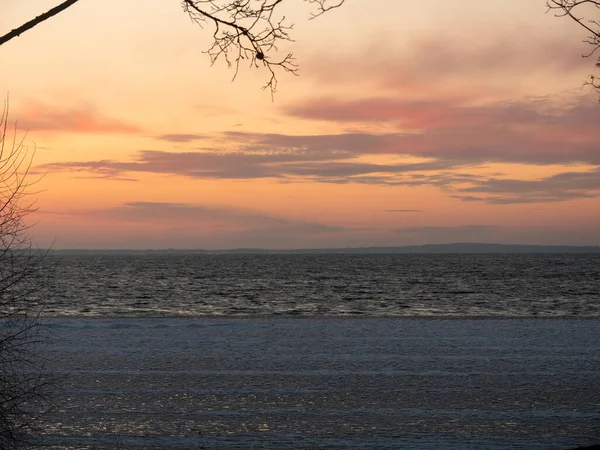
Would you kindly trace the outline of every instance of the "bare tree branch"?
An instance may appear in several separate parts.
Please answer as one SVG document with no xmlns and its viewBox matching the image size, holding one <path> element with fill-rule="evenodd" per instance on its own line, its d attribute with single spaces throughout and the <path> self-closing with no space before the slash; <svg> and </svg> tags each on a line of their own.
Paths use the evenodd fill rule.
<svg viewBox="0 0 600 450">
<path fill-rule="evenodd" d="M 275 14 L 286 0 L 182 0 L 182 7 L 192 20 L 202 27 L 209 23 L 214 27 L 212 44 L 206 51 L 213 65 L 220 57 L 235 68 L 233 79 L 237 77 L 241 61 L 246 59 L 251 67 L 265 67 L 271 75 L 262 89 L 269 89 L 273 95 L 277 88 L 276 69 L 297 75 L 299 69 L 291 52 L 277 58 L 277 45 L 282 41 L 292 41 L 290 33 L 294 25 L 287 22 L 285 16 Z M 597 12 L 600 7 L 600 0 L 547 0 L 548 11 L 554 11 L 557 17 L 569 16 L 590 34 L 585 42 L 593 47 L 584 57 L 593 57 L 600 46 L 600 21 L 596 19 L 585 19 L 584 12 Z M 0 46 L 75 4 L 79 0 L 67 0 L 6 34 L 0 37 Z M 342 6 L 346 0 L 302 0 L 316 8 L 310 15 L 311 20 L 329 11 Z M 586 83 L 600 93 L 600 77 L 592 74 Z M 600 69 L 600 55 L 594 65 Z"/>
<path fill-rule="evenodd" d="M 251 67 L 265 67 L 271 75 L 262 89 L 269 89 L 272 95 L 277 89 L 276 69 L 296 75 L 298 68 L 292 52 L 276 58 L 277 44 L 282 41 L 292 41 L 290 33 L 294 25 L 287 22 L 285 16 L 275 14 L 286 0 L 182 0 L 182 6 L 193 22 L 203 27 L 208 22 L 214 26 L 213 42 L 207 52 L 213 65 L 219 58 L 225 59 L 229 67 L 235 66 L 234 79 L 236 78 L 242 60 L 247 60 Z M 63 11 L 80 0 L 67 0 L 0 37 L 0 45 L 5 43 Z M 332 9 L 340 7 L 346 0 L 302 0 L 315 7 L 309 18 L 313 19 Z"/>
<path fill-rule="evenodd" d="M 600 20 L 596 19 L 586 19 L 583 15 L 585 11 L 594 17 L 600 17 L 600 0 L 547 0 L 547 6 L 549 11 L 553 11 L 557 17 L 569 17 L 581 26 L 589 33 L 587 39 L 583 41 L 593 47 L 587 54 L 581 55 L 584 57 L 590 57 L 594 56 L 600 47 Z M 600 94 L 600 77 L 596 75 L 592 74 L 584 85 L 589 85 Z M 595 63 L 596 68 L 600 70 L 600 54 Z"/>
<path fill-rule="evenodd" d="M 0 449 L 16 449 L 24 440 L 28 432 L 34 429 L 39 415 L 45 411 L 44 393 L 49 381 L 45 368 L 45 361 L 38 349 L 44 338 L 38 320 L 41 309 L 39 298 L 52 272 L 44 263 L 46 252 L 33 247 L 27 233 L 30 227 L 25 220 L 36 208 L 31 189 L 36 180 L 30 181 L 29 175 L 35 148 L 31 151 L 24 144 L 24 137 L 17 139 L 16 124 L 14 129 L 9 128 L 7 99 L 0 117 Z"/>
<path fill-rule="evenodd" d="M 265 67 L 271 75 L 262 89 L 269 89 L 272 95 L 277 89 L 276 69 L 297 75 L 298 67 L 292 53 L 277 57 L 278 44 L 283 41 L 292 41 L 290 33 L 294 25 L 287 22 L 285 16 L 277 14 L 278 9 L 286 0 L 182 0 L 182 6 L 193 22 L 203 27 L 208 23 L 214 27 L 212 44 L 206 51 L 213 65 L 219 58 L 224 59 L 229 67 L 234 67 L 234 80 L 237 75 L 241 61 L 246 60 L 251 67 Z M 311 20 L 330 10 L 341 6 L 345 0 L 303 0 L 315 7 L 315 12 L 311 13 Z"/>
<path fill-rule="evenodd" d="M 0 45 L 1 45 L 18 36 L 24 32 L 29 30 L 44 21 L 54 16 L 63 11 L 74 4 L 80 0 L 67 0 L 53 8 L 29 21 L 19 27 L 4 35 L 0 37 Z"/>
</svg>

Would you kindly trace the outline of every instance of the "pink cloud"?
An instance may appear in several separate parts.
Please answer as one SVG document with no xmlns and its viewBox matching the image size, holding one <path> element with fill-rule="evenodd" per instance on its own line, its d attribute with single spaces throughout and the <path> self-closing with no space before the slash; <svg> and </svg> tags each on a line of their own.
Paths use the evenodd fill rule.
<svg viewBox="0 0 600 450">
<path fill-rule="evenodd" d="M 408 101 L 401 98 L 369 98 L 358 100 L 317 99 L 289 106 L 283 110 L 289 115 L 307 119 L 340 122 L 387 122 L 398 126 L 399 135 L 390 135 L 369 149 L 367 153 L 385 153 L 406 154 L 464 161 L 488 161 L 525 162 L 541 164 L 576 162 L 600 163 L 600 151 L 597 144 L 600 140 L 600 129 L 597 125 L 597 105 L 592 98 L 578 99 L 573 105 L 556 108 L 547 101 L 496 102 L 474 106 L 453 100 L 421 101 Z"/>
<path fill-rule="evenodd" d="M 140 127 L 134 124 L 121 120 L 108 117 L 99 112 L 94 108 L 88 105 L 72 108 L 60 108 L 52 107 L 39 103 L 31 102 L 22 107 L 17 115 L 20 127 L 34 131 L 57 132 L 90 133 L 121 133 L 126 134 L 137 133 L 141 131 Z"/>
</svg>

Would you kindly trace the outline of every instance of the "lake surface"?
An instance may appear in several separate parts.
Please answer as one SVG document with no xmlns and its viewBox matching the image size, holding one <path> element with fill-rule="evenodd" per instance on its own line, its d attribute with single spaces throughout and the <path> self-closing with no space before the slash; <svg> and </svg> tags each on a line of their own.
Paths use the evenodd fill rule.
<svg viewBox="0 0 600 450">
<path fill-rule="evenodd" d="M 150 318 L 146 319 L 47 319 L 54 338 L 49 350 L 53 370 L 64 376 L 57 399 L 57 409 L 46 418 L 42 439 L 50 448 L 71 449 L 216 449 L 245 448 L 267 449 L 304 448 L 345 449 L 449 448 L 454 449 L 562 449 L 600 442 L 600 319 L 499 319 L 337 318 L 267 319 Z"/>
<path fill-rule="evenodd" d="M 45 316 L 123 317 L 286 316 L 440 317 L 600 317 L 600 253 L 583 255 L 498 254 L 410 255 L 163 255 L 68 255 L 61 258 L 51 257 L 50 262 L 58 262 L 56 273 L 43 300 Z"/>
<path fill-rule="evenodd" d="M 49 370 L 60 377 L 53 399 L 57 407 L 44 419 L 37 449 L 277 449 L 290 448 L 347 449 L 443 448 L 460 449 L 564 449 L 600 443 L 600 255 L 146 255 L 69 255 L 62 258 L 46 296 L 43 322 L 51 337 L 47 350 Z"/>
</svg>

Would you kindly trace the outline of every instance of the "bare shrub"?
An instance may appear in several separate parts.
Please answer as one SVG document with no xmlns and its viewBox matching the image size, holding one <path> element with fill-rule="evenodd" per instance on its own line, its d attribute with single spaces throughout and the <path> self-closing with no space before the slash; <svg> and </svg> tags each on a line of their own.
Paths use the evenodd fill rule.
<svg viewBox="0 0 600 450">
<path fill-rule="evenodd" d="M 30 170 L 34 153 L 24 143 L 25 136 L 18 140 L 16 128 L 9 130 L 8 115 L 8 101 L 6 101 L 0 120 L 0 449 L 18 448 L 33 429 L 41 411 L 46 410 L 44 394 L 48 381 L 44 368 L 44 358 L 40 351 L 40 345 L 43 341 L 43 331 L 39 321 L 41 309 L 36 299 L 45 286 L 49 272 L 44 265 L 45 251 L 34 248 L 28 235 L 29 227 L 25 219 L 35 210 L 35 202 L 32 198 L 34 181 L 30 181 Z"/>
</svg>

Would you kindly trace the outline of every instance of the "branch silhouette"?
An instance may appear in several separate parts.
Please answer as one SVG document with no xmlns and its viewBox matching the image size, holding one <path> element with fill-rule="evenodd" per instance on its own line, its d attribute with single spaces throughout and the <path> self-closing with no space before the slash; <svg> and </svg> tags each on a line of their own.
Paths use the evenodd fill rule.
<svg viewBox="0 0 600 450">
<path fill-rule="evenodd" d="M 228 1 L 206 0 L 182 0 L 182 6 L 193 22 L 203 28 L 208 22 L 214 26 L 213 42 L 206 52 L 213 64 L 220 58 L 224 59 L 229 67 L 234 67 L 234 80 L 237 76 L 241 62 L 246 59 L 251 67 L 264 67 L 271 74 L 263 89 L 269 89 L 272 95 L 277 89 L 277 79 L 275 69 L 298 75 L 298 66 L 292 53 L 277 57 L 277 45 L 283 41 L 293 41 L 290 34 L 294 24 L 288 23 L 285 16 L 276 13 L 285 0 L 242 0 Z M 309 19 L 313 19 L 330 10 L 341 6 L 346 0 L 303 0 L 316 7 Z"/>
<path fill-rule="evenodd" d="M 213 42 L 206 52 L 209 56 L 212 65 L 222 57 L 230 67 L 235 67 L 233 79 L 236 78 L 242 60 L 248 60 L 250 67 L 263 67 L 269 72 L 269 79 L 263 87 L 274 93 L 277 88 L 276 69 L 297 75 L 298 66 L 292 53 L 288 53 L 281 57 L 276 57 L 277 44 L 282 41 L 293 41 L 290 35 L 293 25 L 287 22 L 285 16 L 276 14 L 283 3 L 290 3 L 290 0 L 182 0 L 181 6 L 193 22 L 203 28 L 208 22 L 214 24 Z M 0 37 L 0 46 L 65 10 L 80 0 L 67 0 Z M 315 7 L 309 18 L 313 19 L 326 12 L 341 6 L 346 0 L 302 0 Z"/>
<path fill-rule="evenodd" d="M 228 66 L 235 69 L 233 79 L 237 76 L 241 62 L 246 59 L 251 67 L 263 67 L 268 71 L 270 76 L 263 88 L 270 90 L 272 95 L 277 89 L 276 69 L 297 75 L 298 66 L 292 53 L 277 57 L 277 44 L 283 41 L 293 41 L 290 34 L 294 24 L 288 23 L 285 16 L 276 14 L 281 5 L 292 0 L 182 0 L 181 5 L 192 21 L 202 27 L 209 23 L 214 27 L 212 44 L 206 51 L 213 65 L 220 58 L 224 59 Z M 591 52 L 582 56 L 589 57 L 594 55 L 600 46 L 600 21 L 596 19 L 587 19 L 582 15 L 584 10 L 589 13 L 600 9 L 600 0 L 546 0 L 548 11 L 554 11 L 557 17 L 569 17 L 577 23 L 589 33 L 588 38 L 584 41 L 592 46 Z M 80 0 L 67 0 L 0 37 L 0 46 L 70 7 Z M 310 20 L 344 4 L 345 0 L 302 0 L 316 9 L 310 14 Z M 600 77 L 592 74 L 585 84 L 590 85 L 600 94 Z M 594 66 L 600 69 L 600 56 Z"/>
<path fill-rule="evenodd" d="M 583 41 L 592 47 L 590 51 L 586 54 L 582 55 L 584 57 L 593 57 L 600 47 L 600 20 L 596 19 L 586 19 L 584 15 L 584 11 L 593 17 L 600 17 L 600 0 L 547 0 L 548 11 L 553 11 L 556 17 L 569 17 L 589 33 L 587 39 Z M 596 75 L 592 74 L 584 84 L 589 85 L 600 94 L 600 77 Z M 600 70 L 600 54 L 595 63 L 596 68 Z M 595 12 L 595 16 L 591 14 Z"/>
<path fill-rule="evenodd" d="M 35 149 L 31 150 L 24 143 L 25 136 L 17 139 L 16 126 L 11 130 L 8 125 L 8 99 L 0 116 L 0 448 L 5 449 L 19 448 L 31 431 L 35 431 L 37 419 L 47 410 L 46 393 L 52 378 L 46 372 L 44 354 L 39 350 L 45 339 L 38 319 L 41 309 L 40 297 L 43 293 L 52 271 L 44 262 L 47 252 L 34 248 L 28 234 L 29 226 L 26 219 L 36 210 L 35 200 L 31 198 L 36 179 L 31 180 L 30 171 Z"/>
<path fill-rule="evenodd" d="M 58 14 L 71 6 L 80 0 L 67 0 L 53 8 L 29 21 L 15 29 L 4 35 L 0 37 L 0 45 L 5 43 L 40 24 L 44 21 Z"/>
</svg>

